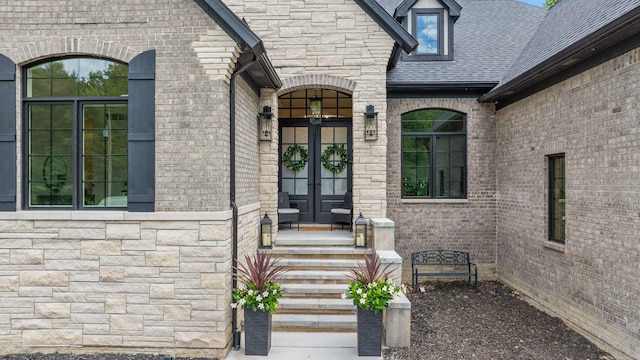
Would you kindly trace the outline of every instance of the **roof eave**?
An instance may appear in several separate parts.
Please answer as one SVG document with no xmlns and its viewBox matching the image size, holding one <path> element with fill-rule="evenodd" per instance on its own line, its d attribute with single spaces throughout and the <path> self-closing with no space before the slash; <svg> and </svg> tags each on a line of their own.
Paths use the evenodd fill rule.
<svg viewBox="0 0 640 360">
<path fill-rule="evenodd" d="M 370 16 L 392 37 L 407 54 L 411 53 L 417 48 L 418 44 L 417 40 L 409 33 L 390 15 L 374 0 L 353 0 Z"/>
<path fill-rule="evenodd" d="M 264 76 L 252 77 L 258 86 L 270 88 L 277 88 L 281 86 L 281 81 L 267 56 L 262 40 L 249 28 L 247 24 L 234 13 L 220 0 L 194 0 L 240 47 L 242 52 L 250 52 L 252 56 L 260 65 L 260 71 L 262 71 Z"/>
<path fill-rule="evenodd" d="M 479 102 L 491 102 L 507 97 L 531 87 L 547 78 L 564 70 L 570 65 L 580 62 L 602 51 L 613 48 L 616 44 L 640 33 L 640 6 L 615 21 L 595 32 L 579 40 L 537 65 L 529 69 L 507 82 L 498 86 L 479 98 Z"/>
</svg>

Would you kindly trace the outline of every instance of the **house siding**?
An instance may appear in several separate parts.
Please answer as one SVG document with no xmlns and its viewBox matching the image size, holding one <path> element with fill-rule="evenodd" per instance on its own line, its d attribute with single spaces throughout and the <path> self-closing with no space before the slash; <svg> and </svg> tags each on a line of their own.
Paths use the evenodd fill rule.
<svg viewBox="0 0 640 360">
<path fill-rule="evenodd" d="M 481 104 L 471 98 L 416 98 L 412 99 L 390 99 L 388 112 L 389 146 L 387 160 L 388 178 L 389 218 L 395 222 L 396 251 L 403 257 L 403 281 L 411 282 L 411 252 L 429 249 L 451 249 L 470 252 L 472 262 L 477 263 L 479 268 L 479 277 L 485 279 L 495 279 L 496 275 L 496 217 L 495 198 L 496 194 L 495 177 L 495 123 L 493 105 Z M 407 112 L 426 108 L 443 108 L 467 114 L 467 198 L 463 200 L 403 200 L 401 196 L 401 115 Z"/>
<path fill-rule="evenodd" d="M 498 278 L 516 288 L 540 306 L 577 326 L 592 340 L 612 351 L 621 358 L 640 358 L 640 289 L 637 280 L 639 258 L 638 241 L 640 192 L 638 192 L 640 134 L 638 130 L 640 94 L 640 48 L 629 52 L 498 111 L 497 116 L 497 149 L 496 153 L 498 197 L 497 206 Z M 547 156 L 564 152 L 566 159 L 566 242 L 564 247 L 548 243 L 548 171 Z"/>
</svg>

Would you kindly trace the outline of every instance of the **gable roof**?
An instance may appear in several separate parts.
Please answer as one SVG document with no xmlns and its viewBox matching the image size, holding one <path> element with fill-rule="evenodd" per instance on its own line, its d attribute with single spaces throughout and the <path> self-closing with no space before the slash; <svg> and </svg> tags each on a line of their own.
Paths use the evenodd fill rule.
<svg viewBox="0 0 640 360">
<path fill-rule="evenodd" d="M 551 76 L 562 72 L 569 66 L 591 57 L 615 44 L 640 32 L 640 0 L 563 0 L 551 8 L 533 36 L 512 67 L 508 70 L 498 86 L 480 98 L 480 101 L 493 101 L 507 96 L 543 81 Z"/>
<path fill-rule="evenodd" d="M 382 27 L 396 42 L 396 44 L 406 52 L 411 53 L 418 45 L 418 41 L 382 7 L 374 0 L 354 0 L 358 5 Z"/>
<path fill-rule="evenodd" d="M 454 0 L 437 0 L 441 5 L 449 11 L 449 16 L 453 17 L 455 22 L 460 15 L 462 7 Z M 394 17 L 399 18 L 405 17 L 409 11 L 419 0 L 404 0 L 395 10 Z"/>
<path fill-rule="evenodd" d="M 388 71 L 387 81 L 388 89 L 392 91 L 417 90 L 431 90 L 445 88 L 468 88 L 479 87 L 483 89 L 482 94 L 497 85 L 511 67 L 547 13 L 547 10 L 512 0 L 456 0 L 462 8 L 461 15 L 454 27 L 455 46 L 452 61 L 398 61 L 395 67 Z M 384 3 L 387 10 L 394 6 L 393 0 L 378 0 Z M 395 0 L 395 7 L 402 1 Z"/>
<path fill-rule="evenodd" d="M 239 18 L 220 0 L 194 0 L 240 47 L 242 52 L 239 59 L 239 66 L 251 60 L 258 60 L 255 64 L 249 68 L 248 74 L 251 78 L 259 87 L 278 88 L 283 85 L 267 55 L 262 40 L 252 31 L 246 23 Z"/>
</svg>

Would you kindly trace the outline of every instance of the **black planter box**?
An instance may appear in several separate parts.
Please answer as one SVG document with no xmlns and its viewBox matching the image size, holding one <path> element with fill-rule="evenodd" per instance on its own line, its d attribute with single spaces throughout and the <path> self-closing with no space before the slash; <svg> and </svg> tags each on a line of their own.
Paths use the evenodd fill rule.
<svg viewBox="0 0 640 360">
<path fill-rule="evenodd" d="M 358 356 L 381 356 L 382 338 L 382 310 L 376 314 L 372 311 L 358 308 L 357 313 L 357 342 Z"/>
<path fill-rule="evenodd" d="M 267 356 L 270 350 L 271 342 L 272 314 L 267 311 L 255 311 L 245 308 L 244 311 L 245 348 L 245 355 L 254 355 Z"/>
</svg>

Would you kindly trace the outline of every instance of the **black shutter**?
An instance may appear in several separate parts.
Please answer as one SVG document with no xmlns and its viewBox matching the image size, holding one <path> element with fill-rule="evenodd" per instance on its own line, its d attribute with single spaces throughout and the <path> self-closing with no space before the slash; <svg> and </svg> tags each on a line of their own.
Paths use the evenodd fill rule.
<svg viewBox="0 0 640 360">
<path fill-rule="evenodd" d="M 128 87 L 128 195 L 128 212 L 153 212 L 155 197 L 155 50 L 148 50 L 138 55 L 129 62 Z"/>
<path fill-rule="evenodd" d="M 15 82 L 16 64 L 4 55 L 0 54 L 0 211 L 16 211 L 16 128 L 15 124 L 16 120 L 16 87 Z"/>
</svg>

